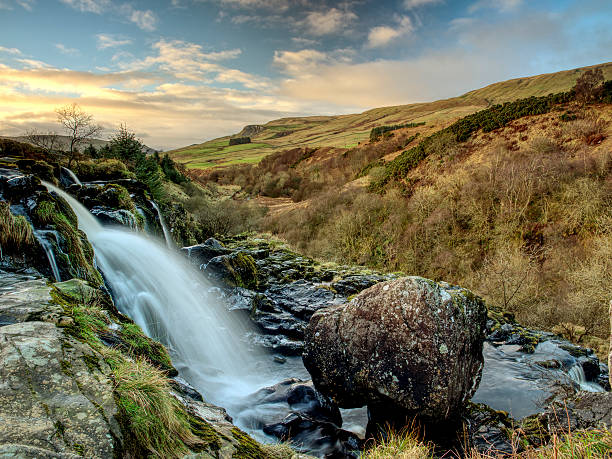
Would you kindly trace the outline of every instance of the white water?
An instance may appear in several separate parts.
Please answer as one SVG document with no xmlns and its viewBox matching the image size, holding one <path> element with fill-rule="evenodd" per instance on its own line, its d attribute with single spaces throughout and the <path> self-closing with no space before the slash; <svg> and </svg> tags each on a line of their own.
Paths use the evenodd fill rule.
<svg viewBox="0 0 612 459">
<path fill-rule="evenodd" d="M 43 235 L 45 233 L 42 231 L 35 231 L 35 235 L 37 239 L 45 251 L 52 270 L 52 272 L 55 278 L 56 282 L 61 282 L 61 278 L 59 270 L 57 265 L 52 247 L 48 240 L 45 239 Z"/>
<path fill-rule="evenodd" d="M 577 363 L 569 369 L 568 374 L 569 378 L 576 382 L 580 388 L 580 390 L 591 392 L 604 392 L 604 390 L 599 384 L 587 381 L 585 373 L 583 368 L 581 364 Z"/>
<path fill-rule="evenodd" d="M 81 186 L 82 186 L 82 183 L 81 182 L 73 171 L 65 167 L 62 167 L 61 169 L 70 176 L 71 179 L 77 184 Z"/>
<path fill-rule="evenodd" d="M 232 407 L 241 410 L 241 399 L 269 382 L 250 362 L 261 362 L 262 357 L 241 340 L 247 330 L 247 324 L 239 322 L 220 304 L 212 299 L 208 292 L 210 285 L 205 284 L 200 273 L 183 257 L 143 234 L 121 229 L 104 227 L 75 199 L 52 185 L 45 183 L 46 187 L 66 199 L 78 217 L 78 225 L 87 235 L 95 250 L 97 264 L 113 294 L 117 307 L 142 327 L 146 334 L 163 343 L 171 350 L 174 365 L 209 401 L 226 407 L 231 413 Z"/>
<path fill-rule="evenodd" d="M 174 242 L 168 229 L 164 218 L 159 208 L 155 202 L 151 200 L 150 202 L 156 211 L 161 224 L 166 244 L 169 249 L 174 249 L 175 247 Z"/>
</svg>

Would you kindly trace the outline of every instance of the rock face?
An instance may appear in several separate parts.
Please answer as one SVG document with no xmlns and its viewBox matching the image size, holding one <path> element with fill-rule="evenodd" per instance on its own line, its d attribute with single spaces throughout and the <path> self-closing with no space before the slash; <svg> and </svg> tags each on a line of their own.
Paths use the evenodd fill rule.
<svg viewBox="0 0 612 459">
<path fill-rule="evenodd" d="M 475 391 L 479 383 L 483 364 L 482 348 L 485 335 L 487 312 L 483 300 L 464 289 L 416 277 L 407 277 L 378 284 L 364 291 L 347 304 L 318 311 L 312 317 L 305 334 L 304 364 L 312 376 L 316 388 L 344 408 L 353 408 L 368 405 L 371 422 L 385 422 L 390 412 L 437 422 L 450 419 L 458 414 Z"/>
<path fill-rule="evenodd" d="M 88 346 L 67 336 L 56 325 L 60 309 L 50 303 L 49 289 L 43 280 L 35 279 L 18 283 L 0 297 L 0 310 L 9 325 L 0 327 L 0 401 L 0 457 L 46 457 L 69 458 L 82 456 L 96 458 L 112 458 L 121 448 L 122 435 L 115 417 L 117 410 L 114 399 L 113 384 L 108 375 L 110 371 L 103 358 Z"/>
</svg>

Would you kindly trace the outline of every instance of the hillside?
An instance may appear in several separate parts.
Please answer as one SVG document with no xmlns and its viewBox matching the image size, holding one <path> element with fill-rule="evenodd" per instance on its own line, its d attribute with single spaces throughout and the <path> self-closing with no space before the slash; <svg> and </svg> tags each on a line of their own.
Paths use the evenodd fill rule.
<svg viewBox="0 0 612 459">
<path fill-rule="evenodd" d="M 248 126 L 235 136 L 251 136 L 252 143 L 248 144 L 229 146 L 229 136 L 174 150 L 169 152 L 172 158 L 190 169 L 205 169 L 240 164 L 250 164 L 257 163 L 267 155 L 280 150 L 307 146 L 322 147 L 351 148 L 367 140 L 372 128 L 383 125 L 401 124 L 411 122 L 425 122 L 427 127 L 436 130 L 464 116 L 496 104 L 532 96 L 542 96 L 567 90 L 572 87 L 579 76 L 585 71 L 591 68 L 602 68 L 605 78 L 612 79 L 612 62 L 598 65 L 554 73 L 515 79 L 493 84 L 467 93 L 458 97 L 433 102 L 377 108 L 359 114 L 332 116 L 321 116 L 286 118 L 271 121 L 261 126 Z"/>
<path fill-rule="evenodd" d="M 269 211 L 257 225 L 261 231 L 269 232 L 314 258 L 363 265 L 386 272 L 399 271 L 467 286 L 491 303 L 515 314 L 520 322 L 556 331 L 577 342 L 587 343 L 604 356 L 607 351 L 607 310 L 610 297 L 612 246 L 608 223 L 612 220 L 612 83 L 604 85 L 597 102 L 584 105 L 570 92 L 519 100 L 471 114 L 451 123 L 448 119 L 421 126 L 407 126 L 353 148 L 295 148 L 274 153 L 257 164 L 191 171 L 191 175 L 208 188 L 234 188 L 234 204 L 251 206 L 254 200 Z"/>
</svg>

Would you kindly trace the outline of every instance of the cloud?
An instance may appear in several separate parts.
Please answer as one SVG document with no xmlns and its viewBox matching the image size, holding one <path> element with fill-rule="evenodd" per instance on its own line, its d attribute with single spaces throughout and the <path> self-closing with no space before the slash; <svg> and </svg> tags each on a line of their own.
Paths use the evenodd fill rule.
<svg viewBox="0 0 612 459">
<path fill-rule="evenodd" d="M 153 11 L 149 10 L 136 10 L 130 5 L 126 4 L 121 7 L 121 10 L 128 20 L 134 23 L 141 29 L 147 31 L 154 31 L 157 25 L 158 19 L 156 15 Z"/>
<path fill-rule="evenodd" d="M 77 49 L 68 47 L 63 44 L 57 42 L 54 46 L 63 54 L 71 56 L 78 56 L 81 52 Z"/>
<path fill-rule="evenodd" d="M 36 2 L 36 0 L 15 0 L 15 3 L 28 11 L 33 11 L 33 7 Z M 0 0 L 0 10 L 13 10 L 13 7 L 10 0 Z"/>
<path fill-rule="evenodd" d="M 409 16 L 404 16 L 398 19 L 398 25 L 394 27 L 388 26 L 378 26 L 371 29 L 368 34 L 368 39 L 366 47 L 371 48 L 383 47 L 389 44 L 390 42 L 408 34 L 414 31 L 414 27 Z"/>
<path fill-rule="evenodd" d="M 2 53 L 6 53 L 16 55 L 20 55 L 22 54 L 20 50 L 16 48 L 8 48 L 1 46 L 0 47 L 0 52 Z"/>
<path fill-rule="evenodd" d="M 444 0 L 404 0 L 403 2 L 403 6 L 407 9 L 412 9 L 420 7 L 438 3 L 440 3 Z"/>
<path fill-rule="evenodd" d="M 274 51 L 273 63 L 284 73 L 290 75 L 300 75 L 309 74 L 318 68 L 323 62 L 329 62 L 329 56 L 325 53 L 312 49 L 306 49 L 295 52 L 291 51 Z"/>
<path fill-rule="evenodd" d="M 156 29 L 158 19 L 155 13 L 151 10 L 139 10 L 134 8 L 131 4 L 127 3 L 120 5 L 115 4 L 110 0 L 59 0 L 63 3 L 79 11 L 100 14 L 111 12 L 120 15 L 126 20 L 135 24 L 144 31 L 152 31 Z"/>
<path fill-rule="evenodd" d="M 230 6 L 238 8 L 259 9 L 270 9 L 284 11 L 289 8 L 289 0 L 219 0 L 222 5 Z"/>
<path fill-rule="evenodd" d="M 96 35 L 97 41 L 97 49 L 102 50 L 104 49 L 118 47 L 130 44 L 133 42 L 130 39 L 118 37 L 110 34 L 101 33 Z"/>
<path fill-rule="evenodd" d="M 319 36 L 333 34 L 337 33 L 350 26 L 350 24 L 358 18 L 356 14 L 347 9 L 341 10 L 335 7 L 325 11 L 315 11 L 308 13 L 303 23 L 304 26 L 307 33 Z"/>
<path fill-rule="evenodd" d="M 523 4 L 524 0 L 478 0 L 477 2 L 471 5 L 468 9 L 469 12 L 472 13 L 482 9 L 494 9 L 500 12 L 508 12 L 516 10 Z"/>
<path fill-rule="evenodd" d="M 17 61 L 21 63 L 25 66 L 30 68 L 34 68 L 38 69 L 50 67 L 50 65 L 38 60 L 31 59 L 27 58 L 23 58 L 21 59 L 17 59 Z"/>
<path fill-rule="evenodd" d="M 97 14 L 101 14 L 108 9 L 111 5 L 110 0 L 61 0 L 61 2 L 73 8 L 82 12 L 89 12 Z"/>
</svg>

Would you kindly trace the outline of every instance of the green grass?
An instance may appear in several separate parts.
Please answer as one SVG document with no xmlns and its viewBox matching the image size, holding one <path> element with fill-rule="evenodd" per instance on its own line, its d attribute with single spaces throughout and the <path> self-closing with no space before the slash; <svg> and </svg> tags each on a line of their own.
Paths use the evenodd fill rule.
<svg viewBox="0 0 612 459">
<path fill-rule="evenodd" d="M 23 248 L 33 245 L 34 241 L 33 231 L 31 226 L 24 216 L 15 216 L 11 213 L 9 204 L 5 202 L 0 202 L 0 247 L 6 254 L 10 253 L 19 254 Z"/>
</svg>

